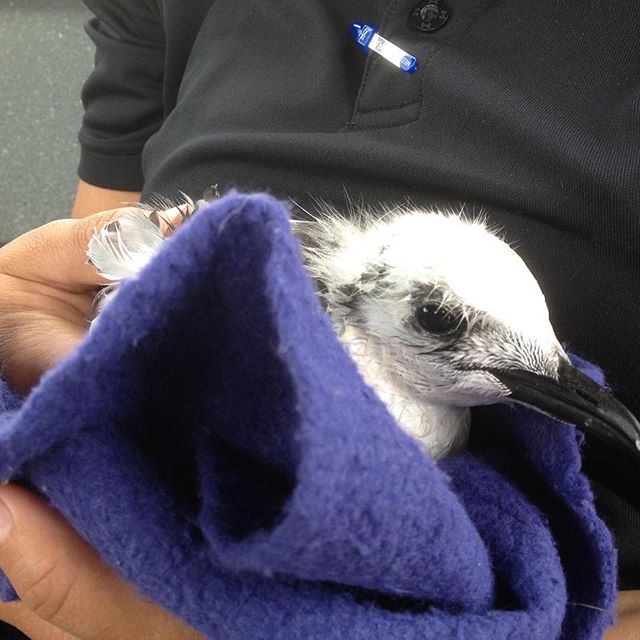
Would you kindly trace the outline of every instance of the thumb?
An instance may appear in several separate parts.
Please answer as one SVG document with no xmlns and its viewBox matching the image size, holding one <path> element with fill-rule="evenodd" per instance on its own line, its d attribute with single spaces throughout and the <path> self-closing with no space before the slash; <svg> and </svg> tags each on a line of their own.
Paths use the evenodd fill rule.
<svg viewBox="0 0 640 640">
<path fill-rule="evenodd" d="M 109 282 L 97 274 L 95 267 L 87 263 L 87 247 L 94 232 L 117 218 L 131 208 L 120 208 L 102 212 L 80 219 L 63 219 L 55 220 L 25 233 L 3 247 L 0 253 L 0 271 L 8 275 L 43 283 L 74 291 L 83 291 Z"/>
<path fill-rule="evenodd" d="M 98 231 L 127 212 L 133 211 L 139 214 L 142 210 L 138 207 L 123 207 L 97 213 L 81 219 L 63 219 L 55 220 L 25 233 L 3 247 L 0 253 L 0 272 L 27 280 L 51 285 L 75 292 L 84 292 L 101 284 L 108 284 L 112 282 L 98 275 L 96 268 L 87 262 L 87 249 L 92 236 Z M 158 226 L 163 235 L 170 235 L 195 208 L 190 202 L 163 211 L 148 213 Z"/>
<path fill-rule="evenodd" d="M 139 637 L 157 637 L 196 638 L 198 634 L 150 635 L 149 628 L 159 624 L 161 629 L 175 629 L 181 624 L 158 607 L 139 597 L 130 585 L 122 580 L 102 562 L 96 552 L 55 512 L 35 496 L 20 487 L 8 485 L 0 488 L 0 568 L 6 574 L 23 605 L 41 619 L 74 636 L 88 640 L 116 640 Z"/>
</svg>

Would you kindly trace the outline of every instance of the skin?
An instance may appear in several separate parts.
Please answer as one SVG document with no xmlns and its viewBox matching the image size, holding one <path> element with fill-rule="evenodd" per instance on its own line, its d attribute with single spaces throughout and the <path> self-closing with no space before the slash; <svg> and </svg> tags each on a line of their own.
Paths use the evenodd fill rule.
<svg viewBox="0 0 640 640">
<path fill-rule="evenodd" d="M 56 513 L 38 498 L 17 486 L 0 486 L 0 567 L 6 574 L 20 598 L 20 603 L 0 604 L 0 618 L 14 625 L 34 640 L 123 640 L 133 638 L 151 638 L 157 640 L 196 640 L 202 636 L 158 606 L 149 602 L 101 561 L 96 552 Z M 21 236 L 0 250 L 0 374 L 20 393 L 26 394 L 46 371 L 69 353 L 86 334 L 96 288 L 100 281 L 93 267 L 85 264 L 85 249 L 94 229 L 117 217 L 122 210 L 110 210 L 78 220 L 57 220 Z"/>
<path fill-rule="evenodd" d="M 8 485 L 0 488 L 0 498 L 5 506 L 0 508 L 0 564 L 20 597 L 20 603 L 0 604 L 0 617 L 21 630 L 33 640 L 122 640 L 134 638 L 194 640 L 202 637 L 194 630 L 136 593 L 135 588 L 124 581 L 112 570 L 103 564 L 95 551 L 74 532 L 60 516 L 28 492 L 18 487 Z"/>
<path fill-rule="evenodd" d="M 610 629 L 605 636 L 605 640 L 637 640 L 640 636 L 640 590 L 618 592 L 618 597 L 617 608 L 618 620 L 615 626 Z"/>
<path fill-rule="evenodd" d="M 79 179 L 74 205 L 72 211 L 72 218 L 82 218 L 95 213 L 118 208 L 123 206 L 123 203 L 135 203 L 140 202 L 140 192 L 132 191 L 121 191 L 102 188 L 88 183 Z"/>
<path fill-rule="evenodd" d="M 37 497 L 17 486 L 0 486 L 0 569 L 6 573 L 20 598 L 20 602 L 0 605 L 0 618 L 14 625 L 34 640 L 123 640 L 133 638 L 148 638 L 154 640 L 196 640 L 203 637 L 158 606 L 148 601 L 100 560 L 96 552 L 56 513 Z M 46 370 L 69 354 L 86 333 L 96 288 L 101 282 L 94 269 L 85 263 L 85 249 L 94 230 L 118 216 L 120 203 L 137 201 L 139 194 L 131 192 L 114 192 L 81 183 L 74 211 L 75 220 L 59 220 L 33 230 L 0 249 L 0 374 L 21 393 L 27 393 Z M 605 636 L 606 640 L 630 640 L 640 637 L 640 591 L 620 592 L 618 604 L 619 621 Z"/>
</svg>

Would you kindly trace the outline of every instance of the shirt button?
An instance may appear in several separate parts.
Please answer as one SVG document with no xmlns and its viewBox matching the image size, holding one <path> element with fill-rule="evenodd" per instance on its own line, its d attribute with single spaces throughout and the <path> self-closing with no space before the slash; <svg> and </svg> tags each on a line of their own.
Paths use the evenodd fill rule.
<svg viewBox="0 0 640 640">
<path fill-rule="evenodd" d="M 442 27 L 448 20 L 450 13 L 449 8 L 443 0 L 421 0 L 412 10 L 409 17 L 410 25 L 423 32 L 432 32 Z"/>
</svg>

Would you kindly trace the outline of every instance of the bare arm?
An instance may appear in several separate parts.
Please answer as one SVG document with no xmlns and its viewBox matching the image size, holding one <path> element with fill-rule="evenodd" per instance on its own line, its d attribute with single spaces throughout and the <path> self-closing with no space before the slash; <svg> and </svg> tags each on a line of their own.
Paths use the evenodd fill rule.
<svg viewBox="0 0 640 640">
<path fill-rule="evenodd" d="M 115 209 L 123 206 L 123 203 L 132 203 L 140 201 L 140 192 L 112 190 L 92 185 L 79 179 L 76 197 L 72 212 L 72 218 L 82 218 L 97 212 L 105 211 Z"/>
</svg>

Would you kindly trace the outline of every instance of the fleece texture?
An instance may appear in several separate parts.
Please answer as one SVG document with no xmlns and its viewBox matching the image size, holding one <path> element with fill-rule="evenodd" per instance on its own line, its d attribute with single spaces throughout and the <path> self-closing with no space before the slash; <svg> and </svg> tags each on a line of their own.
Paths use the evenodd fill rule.
<svg viewBox="0 0 640 640">
<path fill-rule="evenodd" d="M 474 413 L 471 451 L 435 465 L 395 423 L 373 391 L 362 380 L 323 314 L 291 233 L 286 209 L 270 196 L 231 194 L 204 209 L 170 239 L 138 278 L 128 281 L 76 352 L 45 376 L 26 399 L 18 399 L 6 385 L 0 385 L 0 477 L 23 483 L 42 494 L 108 562 L 147 595 L 214 640 L 419 640 L 458 638 L 497 640 L 509 638 L 595 640 L 612 621 L 615 595 L 615 555 L 610 535 L 595 513 L 590 489 L 581 471 L 577 430 L 525 409 L 489 408 Z M 594 378 L 601 374 L 591 364 L 577 363 Z M 10 585 L 4 580 L 4 598 L 13 597 Z"/>
</svg>

